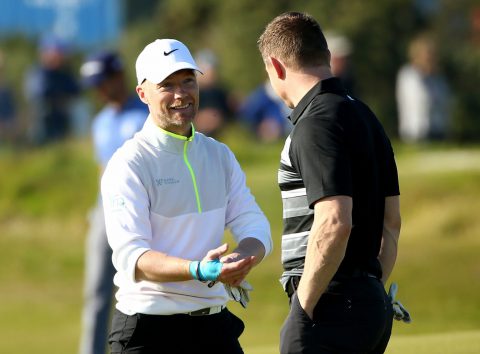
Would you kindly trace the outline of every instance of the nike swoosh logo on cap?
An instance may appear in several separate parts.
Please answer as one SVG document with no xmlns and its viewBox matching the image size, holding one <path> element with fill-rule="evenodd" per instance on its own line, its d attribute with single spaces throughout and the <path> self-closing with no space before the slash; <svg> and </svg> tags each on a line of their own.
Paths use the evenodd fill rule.
<svg viewBox="0 0 480 354">
<path fill-rule="evenodd" d="M 177 49 L 179 48 L 175 49 L 174 49 L 168 52 L 165 52 L 164 50 L 164 56 L 168 56 L 169 55 L 175 51 L 179 50 Z"/>
</svg>

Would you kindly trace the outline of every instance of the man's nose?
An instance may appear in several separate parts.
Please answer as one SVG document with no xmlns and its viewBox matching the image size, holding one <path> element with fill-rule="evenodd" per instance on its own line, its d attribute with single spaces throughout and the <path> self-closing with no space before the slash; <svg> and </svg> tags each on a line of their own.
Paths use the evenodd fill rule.
<svg viewBox="0 0 480 354">
<path fill-rule="evenodd" d="M 180 84 L 178 85 L 176 85 L 175 88 L 174 93 L 175 97 L 185 97 L 187 95 L 187 91 L 184 86 L 185 85 Z"/>
</svg>

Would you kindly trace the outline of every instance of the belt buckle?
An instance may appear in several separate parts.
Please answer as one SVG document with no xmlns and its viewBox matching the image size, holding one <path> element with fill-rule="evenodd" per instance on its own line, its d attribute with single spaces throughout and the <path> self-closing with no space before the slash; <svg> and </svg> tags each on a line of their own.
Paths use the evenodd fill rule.
<svg viewBox="0 0 480 354">
<path fill-rule="evenodd" d="M 188 315 L 193 316 L 201 316 L 219 313 L 223 310 L 224 306 L 213 306 L 215 307 L 210 307 L 201 309 L 194 311 L 188 313 Z"/>
<path fill-rule="evenodd" d="M 189 315 L 192 316 L 198 316 L 209 315 L 211 309 L 209 308 L 204 308 L 202 309 L 190 312 Z"/>
</svg>

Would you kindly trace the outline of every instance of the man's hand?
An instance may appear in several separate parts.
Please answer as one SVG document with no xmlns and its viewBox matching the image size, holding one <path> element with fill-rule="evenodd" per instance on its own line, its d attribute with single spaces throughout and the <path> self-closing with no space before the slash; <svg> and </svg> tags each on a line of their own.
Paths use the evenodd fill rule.
<svg viewBox="0 0 480 354">
<path fill-rule="evenodd" d="M 220 261 L 224 264 L 220 281 L 233 287 L 238 287 L 246 277 L 253 267 L 261 261 L 265 255 L 265 248 L 262 242 L 253 237 L 248 237 L 241 240 L 238 245 L 233 251 L 233 252 L 220 258 Z"/>
<path fill-rule="evenodd" d="M 243 256 L 239 253 L 232 253 L 221 258 L 220 257 L 228 251 L 228 244 L 223 244 L 217 248 L 209 251 L 202 261 L 192 261 L 189 266 L 190 273 L 194 279 L 202 281 L 210 280 L 209 287 L 212 287 L 217 281 L 234 286 L 239 286 L 253 266 L 255 260 L 255 256 Z"/>
<path fill-rule="evenodd" d="M 220 262 L 219 257 L 226 252 L 228 248 L 228 244 L 224 244 L 219 247 L 215 249 L 209 251 L 205 257 L 200 261 L 194 261 L 190 262 L 189 267 L 190 273 L 194 279 L 202 281 L 211 281 L 215 282 L 219 278 L 221 271 L 223 267 L 223 263 Z"/>
<path fill-rule="evenodd" d="M 222 272 L 219 278 L 220 281 L 233 287 L 237 287 L 240 286 L 254 265 L 256 258 L 253 256 L 245 256 L 238 253 L 232 253 L 228 255 L 221 258 L 220 260 L 223 264 Z"/>
<path fill-rule="evenodd" d="M 221 271 L 222 264 L 217 258 L 216 260 L 212 260 L 194 261 L 190 262 L 189 269 L 190 273 L 194 279 L 202 281 L 216 281 Z"/>
</svg>

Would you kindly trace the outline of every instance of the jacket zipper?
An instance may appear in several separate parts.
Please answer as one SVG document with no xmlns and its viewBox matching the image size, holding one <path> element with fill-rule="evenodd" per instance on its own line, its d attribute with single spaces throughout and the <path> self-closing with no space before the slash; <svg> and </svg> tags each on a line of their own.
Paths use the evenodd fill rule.
<svg viewBox="0 0 480 354">
<path fill-rule="evenodd" d="M 184 151 L 183 153 L 184 161 L 190 173 L 194 189 L 198 213 L 202 213 L 202 208 L 197 185 L 196 178 L 194 171 L 188 159 L 187 150 L 188 145 L 192 140 L 193 136 L 192 132 L 192 137 L 187 139 L 184 144 Z"/>
</svg>

